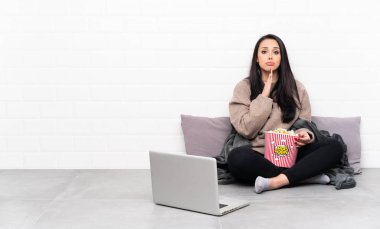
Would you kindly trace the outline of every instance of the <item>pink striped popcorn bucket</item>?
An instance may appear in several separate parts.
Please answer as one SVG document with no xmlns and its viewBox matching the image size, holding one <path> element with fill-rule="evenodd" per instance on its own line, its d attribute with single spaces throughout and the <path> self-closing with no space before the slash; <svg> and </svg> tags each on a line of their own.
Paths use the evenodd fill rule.
<svg viewBox="0 0 380 229">
<path fill-rule="evenodd" d="M 293 135 L 276 133 L 270 132 L 265 132 L 265 150 L 264 157 L 270 161 L 275 165 L 279 167 L 283 167 L 288 168 L 292 167 L 295 163 L 297 157 L 298 149 L 295 144 L 297 136 Z"/>
</svg>

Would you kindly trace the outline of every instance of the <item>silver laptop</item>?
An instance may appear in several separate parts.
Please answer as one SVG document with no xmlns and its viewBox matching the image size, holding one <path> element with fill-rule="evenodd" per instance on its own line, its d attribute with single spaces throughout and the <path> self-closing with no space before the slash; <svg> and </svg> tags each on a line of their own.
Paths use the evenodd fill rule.
<svg viewBox="0 0 380 229">
<path fill-rule="evenodd" d="M 221 198 L 219 201 L 216 160 L 213 158 L 189 155 L 150 151 L 150 160 L 151 176 L 153 196 L 153 201 L 157 204 L 199 212 L 214 215 L 221 216 L 233 211 L 249 205 L 249 202 L 230 198 Z"/>
</svg>

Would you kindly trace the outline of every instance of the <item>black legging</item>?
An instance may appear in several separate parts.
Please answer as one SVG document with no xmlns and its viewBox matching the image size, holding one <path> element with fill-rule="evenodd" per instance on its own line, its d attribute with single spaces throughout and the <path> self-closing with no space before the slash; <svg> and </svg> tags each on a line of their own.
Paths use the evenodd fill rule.
<svg viewBox="0 0 380 229">
<path fill-rule="evenodd" d="M 291 185 L 296 184 L 305 179 L 321 174 L 331 168 L 339 162 L 343 153 L 342 147 L 338 141 L 333 139 L 329 139 L 325 141 L 316 143 L 311 143 L 305 146 L 299 148 L 296 162 L 294 166 L 290 168 L 277 167 L 268 160 L 264 158 L 264 156 L 258 152 L 253 150 L 248 146 L 236 148 L 231 151 L 227 161 L 229 170 L 236 179 L 246 183 L 251 183 L 259 176 L 267 178 L 274 177 L 282 173 L 286 175 Z"/>
</svg>

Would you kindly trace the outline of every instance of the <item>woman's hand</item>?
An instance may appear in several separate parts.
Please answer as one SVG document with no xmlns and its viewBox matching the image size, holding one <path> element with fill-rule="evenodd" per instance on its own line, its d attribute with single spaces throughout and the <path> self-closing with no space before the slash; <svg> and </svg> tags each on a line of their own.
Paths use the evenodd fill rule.
<svg viewBox="0 0 380 229">
<path fill-rule="evenodd" d="M 270 92 L 272 83 L 272 78 L 273 74 L 272 69 L 271 67 L 271 71 L 267 80 L 265 83 L 264 88 L 262 94 L 263 96 L 268 97 L 270 96 Z"/>
<path fill-rule="evenodd" d="M 305 145 L 310 143 L 311 139 L 309 135 L 306 131 L 301 131 L 298 133 L 298 137 L 296 138 L 296 142 L 295 142 L 297 147 L 301 147 Z"/>
</svg>

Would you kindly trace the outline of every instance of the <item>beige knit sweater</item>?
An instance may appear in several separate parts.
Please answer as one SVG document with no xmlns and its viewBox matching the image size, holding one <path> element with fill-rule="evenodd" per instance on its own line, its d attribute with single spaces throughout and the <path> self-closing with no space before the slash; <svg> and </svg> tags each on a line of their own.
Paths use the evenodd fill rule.
<svg viewBox="0 0 380 229">
<path fill-rule="evenodd" d="M 248 79 L 244 79 L 235 86 L 232 99 L 229 104 L 230 121 L 239 134 L 252 141 L 252 149 L 257 151 L 263 154 L 265 142 L 264 135 L 264 131 L 268 131 L 277 128 L 282 128 L 289 129 L 298 118 L 311 121 L 311 108 L 308 94 L 303 84 L 296 80 L 296 82 L 301 104 L 301 109 L 297 109 L 294 119 L 289 123 L 283 123 L 281 118 L 282 114 L 281 110 L 277 104 L 271 99 L 260 94 L 254 100 L 250 101 L 250 97 L 251 93 L 249 81 Z M 314 139 L 313 134 L 305 129 L 302 130 L 306 130 L 311 136 L 313 142 Z M 273 82 L 272 87 L 273 89 L 274 84 Z M 298 132 L 302 129 L 295 131 Z"/>
</svg>

